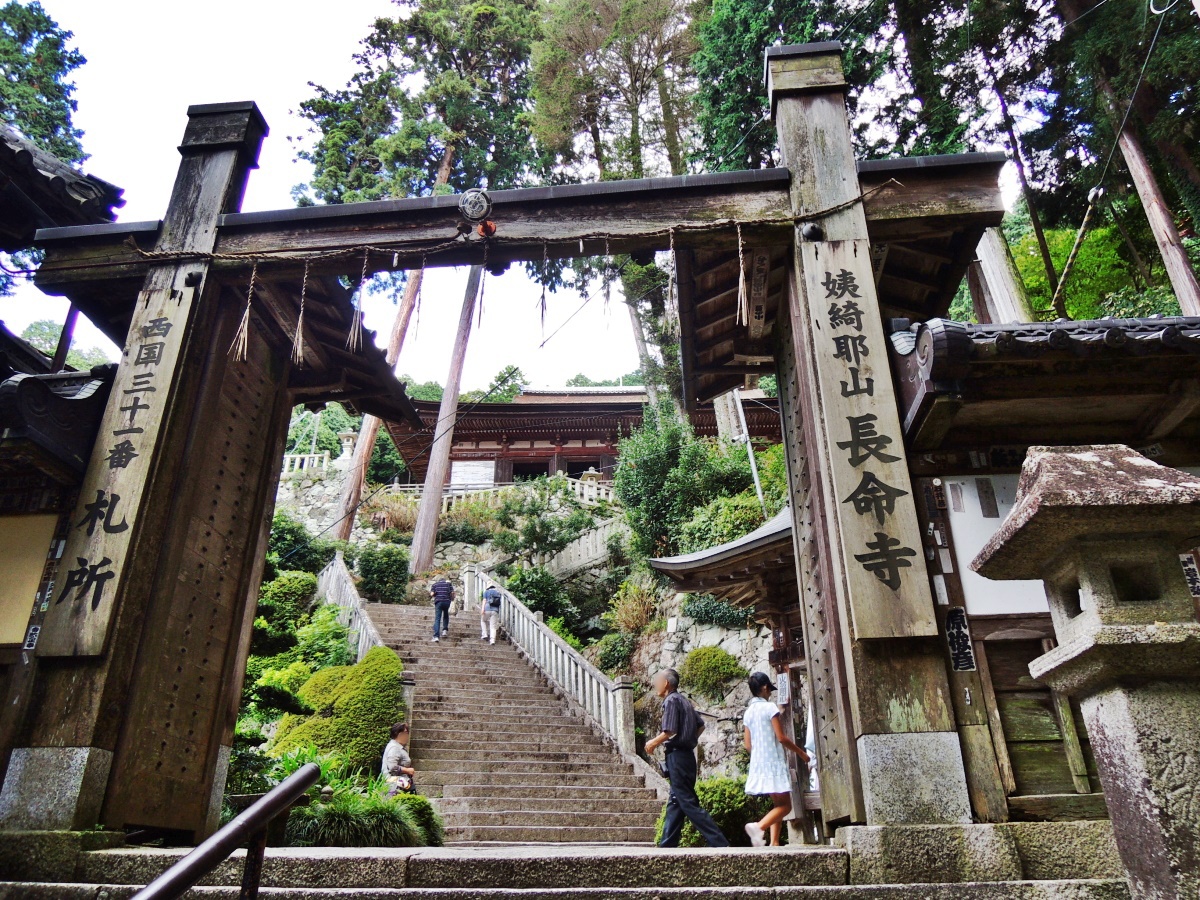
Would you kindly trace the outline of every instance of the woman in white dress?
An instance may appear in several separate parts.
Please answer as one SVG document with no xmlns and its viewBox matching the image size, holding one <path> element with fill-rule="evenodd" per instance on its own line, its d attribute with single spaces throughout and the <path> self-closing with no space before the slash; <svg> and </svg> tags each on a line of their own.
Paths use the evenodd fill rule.
<svg viewBox="0 0 1200 900">
<path fill-rule="evenodd" d="M 767 698 L 776 687 L 765 673 L 755 672 L 748 678 L 752 698 L 743 718 L 745 747 L 751 753 L 745 791 L 749 795 L 769 795 L 774 806 L 760 821 L 749 823 L 744 827 L 754 847 L 764 846 L 769 830 L 771 846 L 779 846 L 782 821 L 791 811 L 791 780 L 784 748 L 798 755 L 807 762 L 808 758 L 806 751 L 785 735 L 782 726 L 779 707 Z"/>
</svg>

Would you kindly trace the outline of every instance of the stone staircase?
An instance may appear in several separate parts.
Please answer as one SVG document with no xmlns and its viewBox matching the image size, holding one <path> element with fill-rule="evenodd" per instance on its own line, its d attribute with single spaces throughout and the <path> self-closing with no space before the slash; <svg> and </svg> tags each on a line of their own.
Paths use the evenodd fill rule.
<svg viewBox="0 0 1200 900">
<path fill-rule="evenodd" d="M 416 684 L 411 715 L 413 734 L 410 750 L 417 773 L 418 790 L 432 798 L 445 820 L 447 841 L 562 842 L 651 842 L 662 803 L 625 762 L 580 719 L 572 716 L 544 679 L 502 636 L 494 646 L 478 639 L 478 612 L 464 612 L 452 617 L 450 638 L 431 642 L 432 608 L 370 603 L 367 612 L 386 645 L 396 650 Z"/>
</svg>

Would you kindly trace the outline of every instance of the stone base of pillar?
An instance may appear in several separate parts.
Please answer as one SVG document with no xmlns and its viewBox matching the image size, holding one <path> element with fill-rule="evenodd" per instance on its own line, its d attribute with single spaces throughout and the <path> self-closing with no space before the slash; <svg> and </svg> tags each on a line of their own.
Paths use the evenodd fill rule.
<svg viewBox="0 0 1200 900">
<path fill-rule="evenodd" d="M 113 758 L 112 751 L 91 747 L 37 747 L 14 749 L 0 795 L 0 829 L 12 831 L 65 831 L 91 828 L 98 823 Z"/>
<path fill-rule="evenodd" d="M 214 833 L 219 828 L 229 764 L 232 752 L 232 747 L 223 745 L 218 748 L 217 763 L 209 803 L 204 835 L 196 835 L 197 840 L 202 839 Z"/>
<path fill-rule="evenodd" d="M 910 732 L 890 734 L 864 734 L 858 738 L 858 752 L 868 825 L 968 824 L 973 820 L 959 738 L 956 732 Z"/>
<path fill-rule="evenodd" d="M 1106 820 L 1055 823 L 1041 822 L 968 825 L 886 826 L 850 826 L 837 829 L 834 841 L 850 854 L 850 884 L 951 884 L 1034 880 L 1123 878 L 1125 873 L 1114 843 L 1112 827 Z"/>
<path fill-rule="evenodd" d="M 1081 699 L 1081 708 L 1097 761 L 1122 860 L 1128 869 L 1132 895 L 1145 900 L 1171 900 L 1200 897 L 1200 846 L 1196 843 L 1200 827 L 1200 685 L 1194 680 L 1154 681 L 1133 687 L 1114 686 Z"/>
</svg>

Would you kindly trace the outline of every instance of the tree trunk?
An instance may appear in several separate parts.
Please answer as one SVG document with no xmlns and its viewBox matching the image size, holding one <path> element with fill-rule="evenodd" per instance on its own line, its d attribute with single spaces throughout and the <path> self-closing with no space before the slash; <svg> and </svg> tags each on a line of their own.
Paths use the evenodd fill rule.
<svg viewBox="0 0 1200 900">
<path fill-rule="evenodd" d="M 643 149 L 642 144 L 640 114 L 639 104 L 632 100 L 629 104 L 630 120 L 630 142 L 631 176 L 636 179 L 644 177 Z"/>
<path fill-rule="evenodd" d="M 997 324 L 1031 322 L 1033 318 L 1020 275 L 1002 232 L 998 227 L 989 227 L 981 238 L 976 251 L 976 258 L 967 274 L 977 317 L 981 324 Z"/>
<path fill-rule="evenodd" d="M 664 143 L 672 174 L 676 176 L 686 174 L 686 164 L 681 146 L 678 117 L 668 81 L 665 74 L 660 74 L 657 83 L 660 104 L 662 111 L 664 131 Z"/>
<path fill-rule="evenodd" d="M 1142 280 L 1147 288 L 1155 286 L 1155 282 L 1147 264 L 1134 243 L 1131 236 L 1119 217 L 1116 207 L 1109 203 L 1110 215 L 1128 250 Z"/>
<path fill-rule="evenodd" d="M 1026 203 L 1032 226 L 1039 248 L 1052 296 L 1057 293 L 1058 278 L 1038 212 L 1034 196 L 1029 184 L 1020 143 L 1017 136 L 1015 125 L 1004 94 L 996 77 L 990 57 L 985 52 L 984 57 L 993 91 L 997 97 L 1000 111 L 1009 142 L 1023 197 Z M 1066 318 L 1065 300 L 1061 309 L 1055 309 L 1059 317 Z"/>
<path fill-rule="evenodd" d="M 607 161 L 597 113 L 599 102 L 592 98 L 589 102 L 588 129 L 593 145 L 593 151 L 599 174 L 599 180 L 605 181 L 607 172 Z"/>
<path fill-rule="evenodd" d="M 360 501 L 369 465 L 376 442 L 381 419 L 366 413 L 363 417 L 350 466 L 347 471 L 340 498 L 338 520 L 333 531 L 336 540 L 349 540 L 354 526 L 354 513 Z M 423 281 L 423 269 L 410 273 L 398 310 L 393 322 L 385 357 L 389 365 L 395 368 Z M 446 148 L 435 177 L 435 188 L 448 183 L 455 152 L 454 145 Z"/>
<path fill-rule="evenodd" d="M 475 309 L 479 297 L 483 266 L 471 266 L 448 375 L 434 432 L 429 461 L 411 549 L 411 572 L 418 575 L 428 570 L 432 565 L 444 487 L 449 468 L 449 460 L 461 383 L 461 377 Z"/>
<path fill-rule="evenodd" d="M 962 141 L 955 133 L 961 133 L 958 107 L 944 102 L 940 90 L 943 79 L 936 70 L 932 56 L 929 30 L 931 26 L 928 4 L 909 0 L 895 0 L 893 5 L 896 15 L 897 25 L 902 33 L 914 92 L 922 107 L 921 120 L 930 139 L 929 146 L 937 153 L 951 153 L 960 150 Z"/>
<path fill-rule="evenodd" d="M 1184 248 L 1176 225 L 1139 140 L 1130 126 L 1126 126 L 1119 138 L 1118 142 L 1159 248 L 1168 277 L 1185 316 L 1200 316 L 1200 287 Z M 1106 80 L 1101 79 L 1102 87 L 1111 99 L 1111 88 Z"/>
<path fill-rule="evenodd" d="M 642 322 L 639 314 L 633 303 L 625 302 L 629 312 L 636 346 L 643 374 L 646 389 L 651 405 L 657 410 L 659 399 L 657 387 L 653 382 L 651 361 L 649 355 Z"/>
</svg>

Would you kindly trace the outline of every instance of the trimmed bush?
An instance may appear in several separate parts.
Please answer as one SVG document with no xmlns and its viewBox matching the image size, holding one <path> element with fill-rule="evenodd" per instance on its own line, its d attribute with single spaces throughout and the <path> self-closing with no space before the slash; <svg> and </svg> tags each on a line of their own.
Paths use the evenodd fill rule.
<svg viewBox="0 0 1200 900">
<path fill-rule="evenodd" d="M 288 843 L 297 846 L 373 847 L 417 847 L 425 845 L 425 838 L 412 807 L 406 804 L 395 803 L 384 797 L 348 792 L 337 793 L 328 801 L 316 801 L 307 806 L 293 808 L 287 823 Z"/>
<path fill-rule="evenodd" d="M 444 828 L 442 820 L 433 806 L 427 798 L 418 794 L 400 794 L 391 799 L 395 803 L 408 808 L 423 836 L 425 845 L 435 847 L 444 845 Z"/>
<path fill-rule="evenodd" d="M 405 718 L 400 677 L 404 667 L 395 652 L 384 647 L 375 647 L 362 660 L 349 669 L 323 699 L 328 700 L 317 713 L 294 725 L 281 723 L 282 737 L 278 736 L 269 752 L 278 758 L 303 744 L 312 744 L 322 753 L 334 756 L 349 769 L 362 768 L 373 772 L 379 764 L 390 725 Z M 307 684 L 300 689 L 301 696 L 312 695 Z"/>
<path fill-rule="evenodd" d="M 730 629 L 741 629 L 747 627 L 749 612 L 723 601 L 718 600 L 708 593 L 701 595 L 689 595 L 681 604 L 681 613 L 699 624 L 711 624 Z"/>
<path fill-rule="evenodd" d="M 731 654 L 717 646 L 707 646 L 694 649 L 688 653 L 679 669 L 681 687 L 716 702 L 723 699 L 729 682 L 746 677 L 748 673 Z"/>
<path fill-rule="evenodd" d="M 611 675 L 627 671 L 636 647 L 637 638 L 635 634 L 624 632 L 613 632 L 603 636 L 597 643 L 597 652 L 596 661 L 599 668 Z"/>
<path fill-rule="evenodd" d="M 386 544 L 363 548 L 358 559 L 357 567 L 361 580 L 358 586 L 360 593 L 369 599 L 387 603 L 405 603 L 409 574 L 409 556 L 406 550 L 396 545 Z"/>
<path fill-rule="evenodd" d="M 701 806 L 710 813 L 718 826 L 733 846 L 750 846 L 744 827 L 748 822 L 760 820 L 769 810 L 771 805 L 769 798 L 744 794 L 745 777 L 733 778 L 716 777 L 696 782 L 696 790 Z M 679 847 L 703 847 L 707 844 L 689 820 L 684 822 Z M 661 839 L 666 809 L 665 804 L 656 825 L 656 842 Z"/>
<path fill-rule="evenodd" d="M 335 690 L 352 670 L 350 665 L 344 665 L 326 668 L 315 673 L 298 689 L 298 695 L 317 712 L 321 711 L 332 705 Z"/>
</svg>

